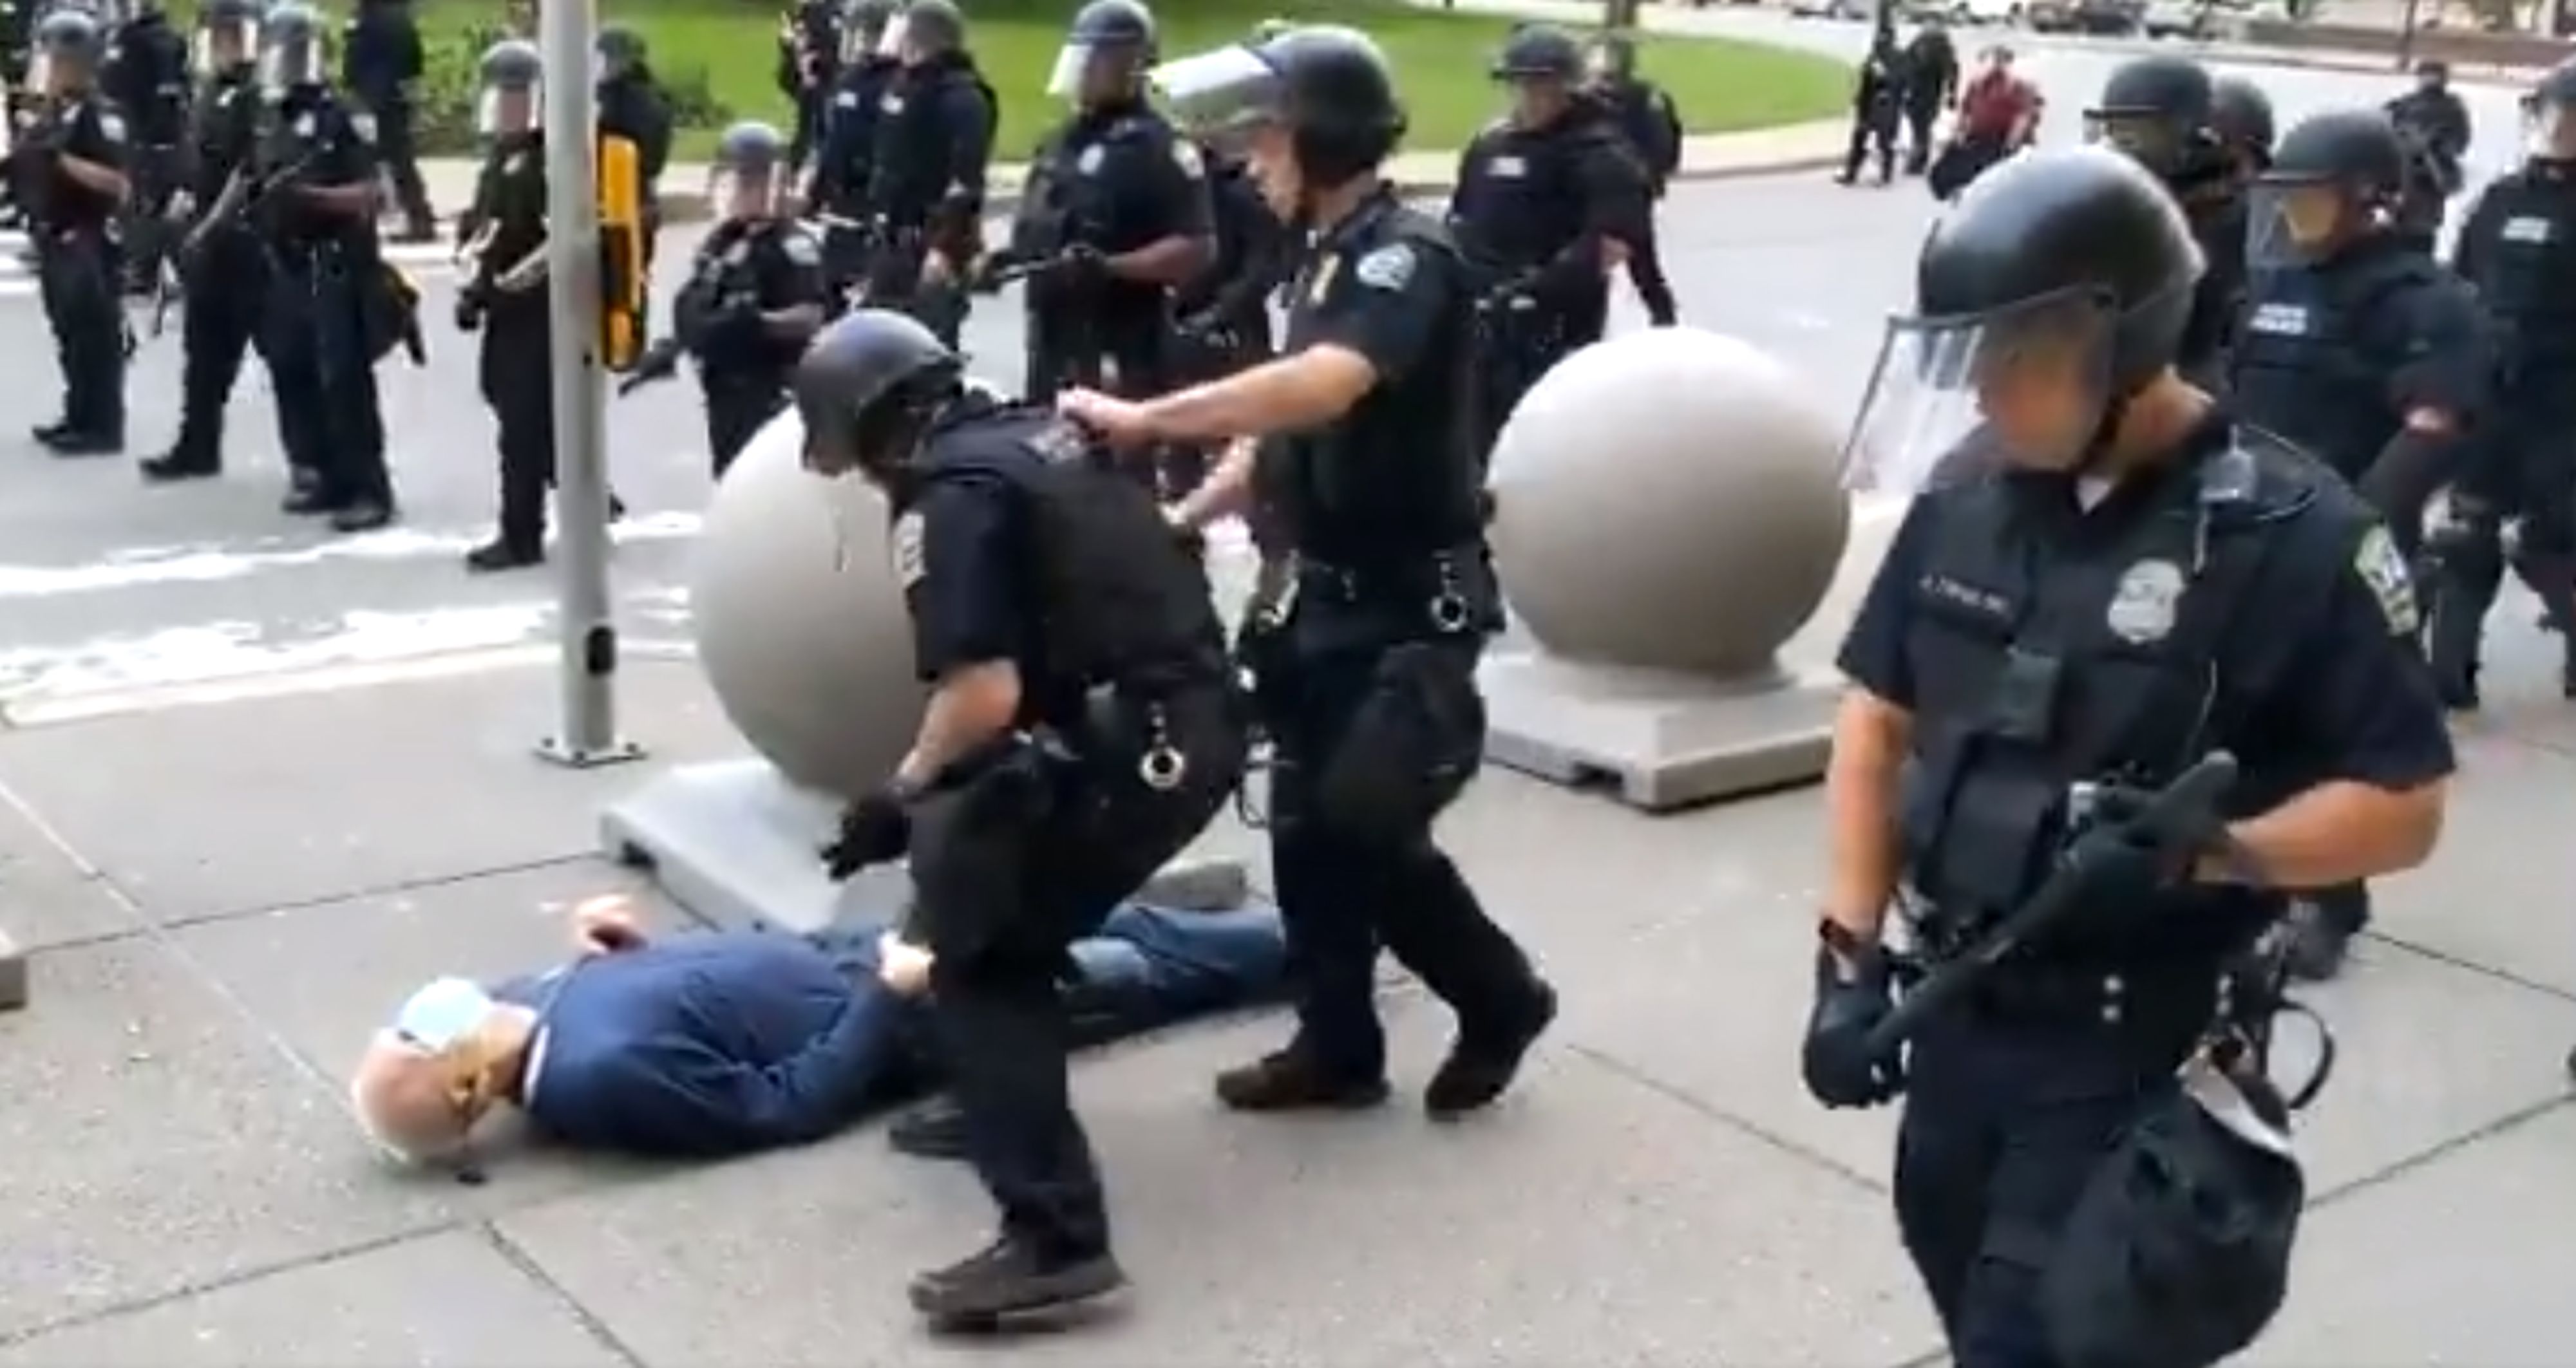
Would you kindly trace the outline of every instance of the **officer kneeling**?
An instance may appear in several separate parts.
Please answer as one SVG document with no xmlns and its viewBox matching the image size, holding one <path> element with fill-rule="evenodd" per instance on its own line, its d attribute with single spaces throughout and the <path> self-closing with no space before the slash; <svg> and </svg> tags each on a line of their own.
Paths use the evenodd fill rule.
<svg viewBox="0 0 2576 1368">
<path fill-rule="evenodd" d="M 1098 459 L 1076 427 L 1045 412 L 1004 407 L 964 389 L 958 358 L 917 321 L 888 311 L 857 310 L 819 336 L 793 376 L 811 470 L 834 477 L 855 470 L 886 491 L 895 518 L 892 540 L 923 679 L 936 685 L 914 748 L 882 789 L 850 807 L 825 863 L 836 878 L 909 851 L 917 901 L 909 934 L 933 953 L 933 1009 L 975 1167 L 1002 1210 L 1001 1236 L 987 1251 L 913 1281 L 911 1302 L 936 1322 L 970 1322 L 1092 1298 L 1124 1283 L 1110 1250 L 1103 1194 L 1082 1129 L 1068 1106 L 1065 1021 L 1056 989 L 1070 941 L 1089 932 L 1202 830 L 1241 779 L 1246 743 L 1219 624 L 1202 570 L 1141 486 Z"/>
<path fill-rule="evenodd" d="M 2145 171 L 2104 149 L 2029 154 L 1980 178 L 1924 243 L 1915 318 L 1895 320 L 1846 465 L 1855 486 L 1909 492 L 1939 474 L 1912 504 L 1841 653 L 1852 687 L 1838 716 L 1828 780 L 1833 849 L 1803 1072 L 1826 1106 L 1875 1106 L 1910 1090 L 1895 1165 L 1896 1216 L 1960 1367 L 2211 1363 L 2251 1339 L 2277 1306 L 2300 1192 L 2285 1151 L 2213 1139 L 2216 1111 L 2182 1102 L 2222 1096 L 2268 1114 L 2245 1130 L 2279 1146 L 2283 1108 L 2258 1071 L 2275 992 L 2228 970 L 2285 909 L 2279 889 L 2324 887 L 2418 865 L 2434 846 L 2454 758 L 2416 648 L 2406 565 L 2367 505 L 2330 473 L 2181 380 L 2173 367 L 2202 263 L 2182 214 Z M 1901 908 L 1926 972 L 1894 1053 L 1897 973 L 1880 939 L 1889 904 Z M 2153 799 L 2221 750 L 2236 757 L 2236 781 L 2195 805 Z M 2177 1182 L 2139 1197 L 2129 1167 L 2179 1154 Z M 1989 960 L 1996 926 L 2013 927 L 2018 951 Z M 2205 1223 L 2212 1212 L 2240 1221 L 2235 1239 Z"/>
</svg>

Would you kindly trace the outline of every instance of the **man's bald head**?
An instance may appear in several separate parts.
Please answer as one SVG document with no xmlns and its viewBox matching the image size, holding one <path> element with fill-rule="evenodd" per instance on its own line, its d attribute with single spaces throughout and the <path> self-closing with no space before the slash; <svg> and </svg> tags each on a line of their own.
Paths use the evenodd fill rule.
<svg viewBox="0 0 2576 1368">
<path fill-rule="evenodd" d="M 361 1126 L 383 1150 L 408 1162 L 430 1162 L 450 1156 L 462 1146 L 476 1119 L 468 1105 L 470 1094 L 459 1086 L 460 1064 L 452 1058 L 428 1052 L 390 1031 L 377 1032 L 358 1064 L 351 1086 L 351 1104 Z"/>
</svg>

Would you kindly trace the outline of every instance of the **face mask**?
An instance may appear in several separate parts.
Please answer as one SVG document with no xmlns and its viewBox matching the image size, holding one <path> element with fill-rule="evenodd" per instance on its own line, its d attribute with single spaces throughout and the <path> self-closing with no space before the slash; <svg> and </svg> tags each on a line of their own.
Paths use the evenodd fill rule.
<svg viewBox="0 0 2576 1368">
<path fill-rule="evenodd" d="M 393 1033 L 404 1042 L 433 1056 L 446 1053 L 479 1029 L 496 1004 L 481 986 L 463 978 L 445 977 L 434 981 L 415 992 L 397 1013 L 392 1026 Z"/>
</svg>

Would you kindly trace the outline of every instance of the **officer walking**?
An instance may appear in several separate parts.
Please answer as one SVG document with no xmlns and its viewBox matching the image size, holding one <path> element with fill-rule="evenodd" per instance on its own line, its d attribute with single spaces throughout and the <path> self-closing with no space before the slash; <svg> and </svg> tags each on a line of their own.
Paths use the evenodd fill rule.
<svg viewBox="0 0 2576 1368">
<path fill-rule="evenodd" d="M 1957 107 L 1961 66 L 1943 20 L 1937 15 L 1926 18 L 1904 50 L 1905 79 L 1904 106 L 1908 137 L 1906 174 L 1918 176 L 1926 174 L 1933 150 L 1933 131 L 1941 109 Z"/>
<path fill-rule="evenodd" d="M 425 68 L 420 33 L 408 0 L 359 0 L 357 13 L 346 25 L 342 81 L 374 123 L 374 156 L 386 174 L 405 221 L 402 242 L 425 243 L 437 240 L 437 226 L 418 167 L 414 125 L 414 97 Z"/>
<path fill-rule="evenodd" d="M 2488 406 L 2490 347 L 2475 301 L 2463 284 L 2414 247 L 2392 220 L 2404 176 L 2400 142 L 2383 114 L 2365 109 L 2317 115 L 2293 127 L 2279 142 L 2273 166 L 2258 179 L 2250 204 L 2249 254 L 2255 282 L 2232 376 L 2244 418 L 2300 445 L 2352 481 L 2383 518 L 2398 554 L 2412 568 L 2422 551 L 2426 505 L 2460 466 L 2473 425 Z M 2327 979 L 2339 971 L 2349 939 L 2368 923 L 2367 890 L 2354 885 L 2329 889 L 2300 905 L 2292 971 L 2305 980 Z"/>
<path fill-rule="evenodd" d="M 55 337 L 64 386 L 62 417 L 35 430 L 36 439 L 59 456 L 114 454 L 124 449 L 126 353 L 119 290 L 121 263 L 113 225 L 129 190 L 130 135 L 124 116 L 98 95 L 97 81 L 107 39 L 97 20 L 83 10 L 61 8 L 37 24 L 29 85 L 46 97 L 35 123 L 18 136 L 15 154 L 19 185 L 31 191 L 29 210 L 44 309 Z"/>
<path fill-rule="evenodd" d="M 783 207 L 789 176 L 787 140 L 768 124 L 742 121 L 724 131 L 715 154 L 712 198 L 722 219 L 701 243 L 690 278 L 675 304 L 675 335 L 696 359 L 703 394 L 713 472 L 719 479 L 752 436 L 786 405 L 795 360 L 826 319 L 827 303 L 819 244 Z"/>
<path fill-rule="evenodd" d="M 856 470 L 888 495 L 894 561 L 914 630 L 916 669 L 933 691 L 917 742 L 884 787 L 849 807 L 825 863 L 836 879 L 909 850 L 916 905 L 907 930 L 929 949 L 933 1013 L 974 1166 L 1002 1212 L 1000 1235 L 984 1252 L 913 1279 L 909 1299 L 939 1326 L 1087 1300 L 1121 1285 L 1098 1174 L 1067 1094 L 1066 1023 L 1056 985 L 1069 948 L 1201 832 L 1242 778 L 1246 746 L 1223 640 L 1204 573 L 1146 494 L 1072 425 L 1043 410 L 1003 407 L 964 390 L 958 358 L 914 319 L 867 308 L 832 325 L 798 366 L 794 384 L 810 469 L 829 476 Z"/>
<path fill-rule="evenodd" d="M 881 47 L 895 52 L 902 67 L 882 98 L 869 200 L 878 218 L 878 247 L 872 258 L 865 297 L 874 305 L 911 311 L 952 347 L 965 317 L 962 289 L 970 268 L 983 253 L 982 212 L 999 105 L 968 47 L 965 16 L 951 0 L 910 0 L 889 25 Z"/>
<path fill-rule="evenodd" d="M 1291 290 L 1283 357 L 1237 376 L 1140 403 L 1081 389 L 1060 395 L 1060 408 L 1129 449 L 1278 434 L 1270 443 L 1237 442 L 1211 477 L 1172 512 L 1188 528 L 1242 509 L 1257 483 L 1278 504 L 1297 553 L 1293 588 L 1257 610 L 1246 651 L 1259 677 L 1255 709 L 1275 748 L 1269 789 L 1272 866 L 1288 932 L 1299 1028 L 1286 1048 L 1216 1080 L 1225 1106 L 1258 1112 L 1372 1106 L 1387 1096 L 1385 1042 L 1374 1003 L 1374 967 L 1382 945 L 1458 1013 L 1458 1035 L 1422 1095 L 1434 1118 L 1457 1118 L 1497 1100 L 1556 1011 L 1556 997 L 1434 842 L 1433 823 L 1481 763 L 1485 718 L 1473 668 L 1503 616 L 1483 533 L 1482 454 L 1456 419 L 1475 326 L 1471 268 L 1440 223 L 1404 204 L 1381 172 L 1405 124 L 1386 62 L 1367 36 L 1341 27 L 1299 27 L 1261 44 L 1201 54 L 1162 66 L 1153 79 L 1185 126 L 1240 136 L 1274 214 L 1314 234 Z"/>
<path fill-rule="evenodd" d="M 1607 105 L 1641 162 L 1651 203 L 1660 203 L 1680 166 L 1684 140 L 1681 120 L 1670 96 L 1654 82 L 1636 73 L 1635 41 L 1626 34 L 1606 34 L 1594 44 L 1590 71 L 1592 92 Z M 1678 322 L 1678 304 L 1661 264 L 1655 232 L 1655 215 L 1650 205 L 1632 226 L 1636 236 L 1625 243 L 1629 279 L 1654 326 L 1671 326 Z"/>
<path fill-rule="evenodd" d="M 2079 148 L 2020 157 L 1983 177 L 1924 241 L 1913 318 L 1896 320 L 1845 466 L 1853 486 L 1911 493 L 1964 437 L 1982 459 L 1913 501 L 1839 656 L 1852 684 L 1836 721 L 1827 802 L 1833 829 L 1803 1075 L 1827 1107 L 1871 1107 L 1905 1093 L 1893 1193 L 1901 1232 L 1961 1368 L 2012 1368 L 2073 1362 L 2208 1363 L 2220 1355 L 2128 1342 L 2117 1357 L 2080 1357 L 2064 1347 L 2137 1310 L 2042 1292 L 2131 1252 L 2076 1241 L 2069 1216 L 2131 1123 L 2173 1101 L 2184 1061 L 2211 1040 L 2260 1039 L 2268 1007 L 2220 991 L 2222 968 L 2282 912 L 2278 890 L 2344 883 L 2420 864 L 2436 840 L 2452 748 L 2412 642 L 2417 623 L 2406 561 L 2366 504 L 2294 448 L 2235 418 L 2176 371 L 2200 257 L 2186 222 L 2151 176 L 2105 149 Z M 1902 1061 L 1879 1055 L 1868 1038 L 1891 1011 L 1893 971 L 1880 937 L 1891 903 L 1912 925 L 1916 952 L 1936 977 L 2062 865 L 2075 896 L 1967 993 L 1925 1014 Z M 2158 1301 L 2145 1333 L 2232 1349 L 2260 1330 L 2278 1286 Z M 2141 801 L 2220 749 L 2235 755 L 2240 776 L 2205 820 L 2140 829 Z"/>
<path fill-rule="evenodd" d="M 100 82 L 101 94 L 127 118 L 131 149 L 129 172 L 132 186 L 126 206 L 126 288 L 132 293 L 149 293 L 157 285 L 166 251 L 161 230 L 172 195 L 178 190 L 189 100 L 189 53 L 187 41 L 173 30 L 158 0 L 140 0 L 130 17 L 116 27 Z"/>
<path fill-rule="evenodd" d="M 2156 176 L 2182 207 L 2205 262 L 2179 355 L 2185 376 L 2205 391 L 2220 388 L 2227 372 L 2227 354 L 2237 332 L 2246 289 L 2246 210 L 2225 139 L 2219 129 L 2220 107 L 2215 83 L 2201 64 L 2178 56 L 2149 56 L 2125 62 L 2110 75 L 2098 105 L 2087 113 L 2089 136 L 2125 152 Z"/>
<path fill-rule="evenodd" d="M 1027 348 L 1025 394 L 1041 400 L 1072 386 L 1141 398 L 1162 392 L 1170 380 L 1168 345 L 1173 291 L 1201 273 L 1213 258 L 1213 229 L 1205 169 L 1196 143 L 1180 135 L 1144 98 L 1144 76 L 1156 53 L 1153 15 L 1137 0 L 1091 0 L 1078 11 L 1050 79 L 1049 95 L 1074 102 L 1074 112 L 1041 142 L 1012 227 L 1007 261 L 1041 265 L 1026 288 Z"/>
<path fill-rule="evenodd" d="M 225 412 L 246 353 L 258 337 L 268 262 L 245 203 L 260 133 L 261 92 L 256 78 L 261 26 L 258 0 L 211 0 L 198 13 L 198 62 L 203 83 L 192 112 L 187 185 L 178 191 L 168 213 L 173 224 L 187 229 L 175 253 L 186 296 L 182 321 L 183 397 L 180 429 L 170 451 L 140 463 L 145 480 L 160 483 L 220 474 Z"/>
<path fill-rule="evenodd" d="M 1585 58 L 1573 35 L 1550 25 L 1528 23 L 1508 37 L 1493 67 L 1494 78 L 1510 87 L 1510 115 L 1481 131 L 1464 149 L 1447 219 L 1459 245 L 1480 271 L 1478 451 L 1488 451 L 1519 398 L 1558 360 L 1602 336 L 1607 324 L 1608 272 L 1627 243 L 1644 239 L 1639 225 L 1651 214 L 1640 166 L 1602 106 L 1578 90 Z"/>
<path fill-rule="evenodd" d="M 478 369 L 479 388 L 496 419 L 500 468 L 498 530 L 492 541 L 469 552 L 465 563 L 473 571 L 508 570 L 542 563 L 547 494 L 554 476 L 550 305 L 547 287 L 545 154 L 540 123 L 543 63 L 535 45 L 513 38 L 494 45 L 481 59 L 478 129 L 489 142 L 472 206 L 457 222 L 461 253 L 471 272 L 458 291 L 456 320 L 460 330 L 482 332 Z"/>
<path fill-rule="evenodd" d="M 648 273 L 662 217 L 657 182 L 667 168 L 674 135 L 674 116 L 670 100 L 651 69 L 647 44 L 641 35 L 621 25 L 603 26 L 594 43 L 599 72 L 594 94 L 599 135 L 626 139 L 636 148 L 643 227 L 644 265 Z"/>
<path fill-rule="evenodd" d="M 283 504 L 290 514 L 328 514 L 335 530 L 370 531 L 393 520 L 394 502 L 362 294 L 380 264 L 376 224 L 377 165 L 368 129 L 329 86 L 321 20 L 311 8 L 293 0 L 273 6 L 263 21 L 262 82 L 269 109 L 250 179 L 264 190 L 251 207 L 272 265 L 262 315 L 263 350 L 278 403 L 282 439 L 297 481 Z"/>
<path fill-rule="evenodd" d="M 1904 54 L 1898 47 L 1892 27 L 1882 21 L 1873 36 L 1871 47 L 1863 59 L 1853 93 L 1853 121 L 1844 166 L 1835 178 L 1840 185 L 1855 183 L 1864 160 L 1874 148 L 1878 167 L 1878 183 L 1883 186 L 1892 181 L 1900 121 L 1909 83 Z"/>
<path fill-rule="evenodd" d="M 895 56 L 880 50 L 894 11 L 893 0 L 853 0 L 841 20 L 842 51 L 836 79 L 826 98 L 820 145 L 804 200 L 824 224 L 823 247 L 826 281 L 836 302 L 864 279 L 875 232 L 870 194 L 882 106 L 901 65 Z"/>
<path fill-rule="evenodd" d="M 2462 161 L 2472 140 L 2472 127 L 2465 103 L 2449 87 L 2449 66 L 2439 59 L 2423 59 L 2416 64 L 2417 88 L 2384 105 L 2405 150 L 2405 176 L 2400 197 L 2394 207 L 2397 233 L 2409 245 L 2428 254 L 2434 250 L 2449 198 L 2463 187 Z"/>
<path fill-rule="evenodd" d="M 2509 563 L 2533 589 L 2562 634 L 2562 693 L 2576 695 L 2576 547 L 2576 63 L 2565 63 L 2543 76 L 2528 97 L 2530 152 L 2524 164 L 2488 185 L 2465 217 L 2453 267 L 2477 291 L 2497 349 L 2497 389 L 2487 423 L 2450 494 L 2448 519 L 2427 536 L 2432 559 L 2427 647 L 2445 703 L 2456 709 L 2475 709 L 2482 627 Z M 2505 520 L 2515 524 L 2511 558 L 2505 553 Z"/>
</svg>

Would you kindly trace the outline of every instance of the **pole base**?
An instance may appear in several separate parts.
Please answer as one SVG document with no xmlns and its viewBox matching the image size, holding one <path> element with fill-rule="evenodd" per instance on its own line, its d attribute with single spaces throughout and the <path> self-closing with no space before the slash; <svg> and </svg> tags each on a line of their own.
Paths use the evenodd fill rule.
<svg viewBox="0 0 2576 1368">
<path fill-rule="evenodd" d="M 4 931 L 0 931 L 0 1013 L 27 1008 L 30 1000 L 30 963 L 28 957 Z"/>
<path fill-rule="evenodd" d="M 646 753 L 639 744 L 618 738 L 601 747 L 576 747 L 557 737 L 550 736 L 541 740 L 534 749 L 540 759 L 564 768 L 579 770 L 603 767 L 643 759 Z"/>
<path fill-rule="evenodd" d="M 1722 680 L 1572 663 L 1532 650 L 1490 654 L 1478 671 L 1489 709 L 1486 756 L 1498 764 L 1570 787 L 1603 789 L 1640 810 L 1665 811 L 1814 782 L 1824 771 L 1840 684 L 1775 671 L 1745 680 Z"/>
</svg>

